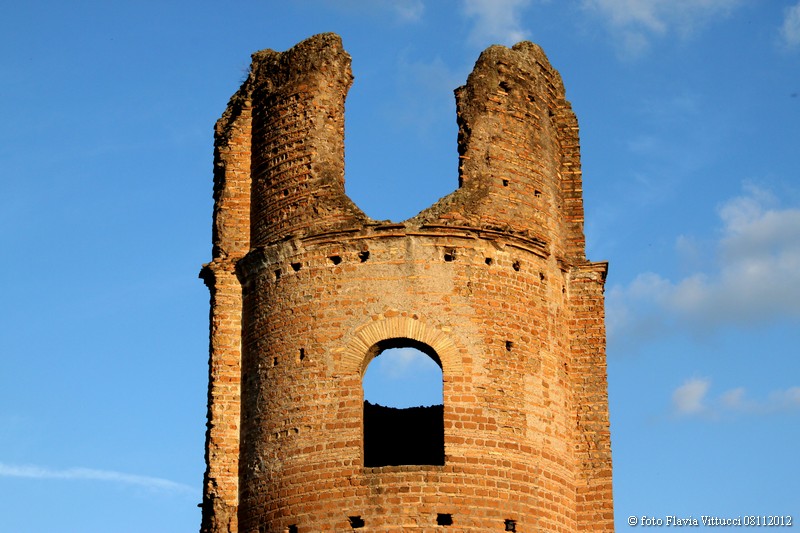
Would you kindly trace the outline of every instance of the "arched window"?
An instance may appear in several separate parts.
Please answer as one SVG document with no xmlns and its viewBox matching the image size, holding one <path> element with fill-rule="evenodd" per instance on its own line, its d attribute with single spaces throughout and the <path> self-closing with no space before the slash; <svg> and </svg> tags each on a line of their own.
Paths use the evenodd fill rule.
<svg viewBox="0 0 800 533">
<path fill-rule="evenodd" d="M 442 372 L 438 356 L 429 346 L 407 339 L 394 339 L 380 344 L 374 348 L 379 353 L 369 364 L 363 376 L 364 402 L 364 467 L 371 467 L 395 465 L 444 465 L 444 442 Z"/>
</svg>

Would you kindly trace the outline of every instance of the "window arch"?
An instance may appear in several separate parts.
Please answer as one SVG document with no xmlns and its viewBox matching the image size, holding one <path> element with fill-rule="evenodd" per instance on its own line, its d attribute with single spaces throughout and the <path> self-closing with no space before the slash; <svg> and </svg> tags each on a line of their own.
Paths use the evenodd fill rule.
<svg viewBox="0 0 800 533">
<path fill-rule="evenodd" d="M 365 468 L 395 465 L 444 465 L 444 436 L 441 363 L 437 354 L 430 346 L 411 339 L 390 339 L 378 343 L 369 351 L 369 362 L 362 379 L 364 394 L 363 423 L 363 455 Z"/>
</svg>

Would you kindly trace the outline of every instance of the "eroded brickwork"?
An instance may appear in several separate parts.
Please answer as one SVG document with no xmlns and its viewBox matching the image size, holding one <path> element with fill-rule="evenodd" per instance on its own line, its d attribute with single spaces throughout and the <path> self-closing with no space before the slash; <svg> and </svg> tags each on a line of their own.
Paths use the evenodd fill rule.
<svg viewBox="0 0 800 533">
<path fill-rule="evenodd" d="M 254 54 L 251 73 L 217 125 L 215 185 L 214 256 L 202 273 L 211 291 L 211 345 L 207 457 L 202 530 L 206 532 L 449 531 L 613 531 L 603 298 L 606 264 L 586 261 L 584 250 L 582 188 L 577 124 L 559 76 L 538 46 L 528 43 L 486 49 L 464 87 L 456 90 L 459 130 L 459 189 L 402 224 L 369 220 L 344 194 L 344 100 L 352 79 L 350 60 L 337 36 L 323 33 L 281 53 L 268 50 Z M 368 363 L 385 348 L 400 346 L 420 347 L 442 366 L 444 447 L 444 464 L 364 467 L 364 411 L 362 377 Z"/>
</svg>

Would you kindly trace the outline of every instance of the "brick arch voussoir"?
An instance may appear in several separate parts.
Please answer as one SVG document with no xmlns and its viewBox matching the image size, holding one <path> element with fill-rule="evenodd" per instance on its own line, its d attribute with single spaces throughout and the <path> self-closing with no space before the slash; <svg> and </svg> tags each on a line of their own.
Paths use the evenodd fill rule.
<svg viewBox="0 0 800 533">
<path fill-rule="evenodd" d="M 374 347 L 380 342 L 392 339 L 410 339 L 430 346 L 439 357 L 444 375 L 460 374 L 462 370 L 461 360 L 456 346 L 451 337 L 443 330 L 421 319 L 403 316 L 375 319 L 355 329 L 345 347 L 341 357 L 342 370 L 344 374 L 363 373 L 370 361 L 375 356 Z"/>
</svg>

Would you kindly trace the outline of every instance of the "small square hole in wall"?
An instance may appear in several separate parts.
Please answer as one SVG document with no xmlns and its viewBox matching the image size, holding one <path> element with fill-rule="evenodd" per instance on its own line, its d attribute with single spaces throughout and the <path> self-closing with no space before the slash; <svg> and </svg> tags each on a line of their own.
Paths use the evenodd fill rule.
<svg viewBox="0 0 800 533">
<path fill-rule="evenodd" d="M 447 249 L 444 255 L 444 261 L 449 262 L 455 261 L 456 255 L 455 249 Z"/>
<path fill-rule="evenodd" d="M 341 263 L 342 259 L 339 255 L 332 255 L 327 258 L 335 265 L 337 265 Z"/>
<path fill-rule="evenodd" d="M 512 351 L 513 346 L 513 342 L 509 340 L 508 339 L 505 343 L 506 350 L 508 351 Z"/>
<path fill-rule="evenodd" d="M 521 267 L 520 262 L 518 261 L 514 261 L 512 265 L 512 268 L 516 271 L 520 271 Z"/>
<path fill-rule="evenodd" d="M 350 516 L 348 518 L 350 525 L 353 529 L 356 529 L 365 527 L 365 521 L 359 516 Z"/>
<path fill-rule="evenodd" d="M 485 258 L 485 264 L 490 266 L 491 265 L 493 264 L 493 258 L 489 257 Z"/>
<path fill-rule="evenodd" d="M 291 263 L 291 268 L 295 271 L 293 272 L 298 272 L 301 268 L 302 267 L 301 263 L 297 262 L 293 263 Z"/>
<path fill-rule="evenodd" d="M 453 524 L 452 514 L 448 513 L 438 513 L 437 516 L 437 525 L 444 526 L 449 526 Z"/>
<path fill-rule="evenodd" d="M 276 269 L 274 272 L 275 278 L 276 281 L 280 280 L 281 276 L 281 271 L 280 269 Z"/>
<path fill-rule="evenodd" d="M 367 261 L 368 260 L 370 256 L 370 252 L 368 251 L 362 251 L 358 253 L 358 257 L 359 259 L 362 263 Z"/>
<path fill-rule="evenodd" d="M 285 533 L 298 533 L 298 526 L 293 524 L 291 525 L 289 525 L 285 531 L 287 532 Z"/>
<path fill-rule="evenodd" d="M 511 519 L 506 519 L 504 523 L 505 525 L 505 531 L 508 532 L 516 532 L 516 521 Z"/>
</svg>

